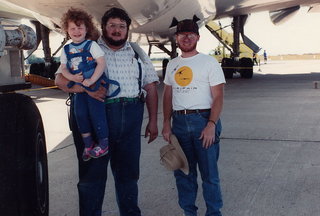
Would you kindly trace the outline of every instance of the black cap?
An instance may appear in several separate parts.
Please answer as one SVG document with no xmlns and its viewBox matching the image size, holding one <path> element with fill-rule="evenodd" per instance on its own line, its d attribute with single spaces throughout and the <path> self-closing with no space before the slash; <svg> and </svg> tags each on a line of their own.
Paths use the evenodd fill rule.
<svg viewBox="0 0 320 216">
<path fill-rule="evenodd" d="M 170 26 L 171 27 L 177 26 L 176 30 L 176 34 L 180 33 L 181 32 L 191 32 L 195 33 L 199 35 L 199 28 L 196 22 L 199 20 L 201 20 L 195 15 L 194 14 L 193 19 L 185 19 L 181 21 L 179 21 L 174 17 Z"/>
<path fill-rule="evenodd" d="M 177 34 L 181 32 L 191 32 L 195 33 L 199 35 L 199 28 L 197 24 L 197 23 L 192 20 L 188 19 L 187 19 L 180 21 L 177 26 L 176 33 Z"/>
</svg>

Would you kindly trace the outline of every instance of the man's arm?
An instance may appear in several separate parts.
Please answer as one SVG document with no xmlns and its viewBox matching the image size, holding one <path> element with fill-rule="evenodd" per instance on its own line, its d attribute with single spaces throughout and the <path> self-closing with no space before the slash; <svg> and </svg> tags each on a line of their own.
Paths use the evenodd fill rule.
<svg viewBox="0 0 320 216">
<path fill-rule="evenodd" d="M 215 139 L 215 130 L 216 124 L 220 117 L 221 112 L 222 112 L 224 96 L 224 83 L 218 85 L 209 87 L 211 90 L 211 94 L 213 98 L 213 102 L 211 106 L 211 111 L 210 115 L 209 120 L 206 127 L 204 129 L 201 134 L 200 139 L 203 139 L 203 146 L 204 148 L 208 148 L 214 143 Z"/>
<path fill-rule="evenodd" d="M 158 95 L 156 85 L 156 83 L 154 82 L 146 85 L 144 88 L 147 92 L 146 101 L 147 108 L 149 116 L 149 121 L 146 128 L 145 133 L 145 137 L 150 136 L 148 142 L 149 143 L 156 139 L 158 135 L 157 119 L 158 105 Z"/>
<path fill-rule="evenodd" d="M 85 92 L 93 98 L 94 98 L 100 101 L 104 102 L 105 97 L 106 99 L 106 94 L 107 92 L 105 88 L 101 85 L 97 91 L 93 92 L 85 90 L 82 86 L 78 85 L 74 85 L 73 87 L 69 88 L 67 86 L 69 80 L 64 77 L 61 73 L 57 73 L 56 76 L 55 80 L 55 84 L 62 90 L 68 93 L 78 93 Z M 105 82 L 103 81 L 102 81 L 103 83 Z"/>
<path fill-rule="evenodd" d="M 68 68 L 67 68 L 66 64 L 61 64 L 60 66 L 62 74 L 67 80 L 73 81 L 79 83 L 80 83 L 84 80 L 83 79 L 82 73 L 73 74 L 69 72 Z"/>
<path fill-rule="evenodd" d="M 163 127 L 162 134 L 164 139 L 168 142 L 170 141 L 171 128 L 171 124 L 172 106 L 172 86 L 166 85 L 165 83 L 164 87 L 163 100 Z"/>
<path fill-rule="evenodd" d="M 55 85 L 56 85 L 62 90 L 65 92 L 70 93 L 79 93 L 84 92 L 84 89 L 79 85 L 74 85 L 74 86 L 70 88 L 66 87 L 70 80 L 69 80 L 61 73 L 57 73 L 55 79 Z M 64 70 L 61 68 L 57 69 L 60 70 Z"/>
</svg>

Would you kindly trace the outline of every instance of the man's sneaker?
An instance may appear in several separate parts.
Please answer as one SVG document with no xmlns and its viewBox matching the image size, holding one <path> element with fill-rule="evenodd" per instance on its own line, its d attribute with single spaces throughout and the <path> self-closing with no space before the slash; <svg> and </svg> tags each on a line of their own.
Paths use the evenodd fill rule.
<svg viewBox="0 0 320 216">
<path fill-rule="evenodd" d="M 89 148 L 84 148 L 83 154 L 82 157 L 83 161 L 87 161 L 91 159 L 90 151 L 93 149 L 93 146 Z"/>
<path fill-rule="evenodd" d="M 107 154 L 109 150 L 109 146 L 105 146 L 107 147 L 105 148 L 104 149 L 99 146 L 97 146 L 90 151 L 89 152 L 90 156 L 93 158 L 98 158 L 103 156 Z"/>
</svg>

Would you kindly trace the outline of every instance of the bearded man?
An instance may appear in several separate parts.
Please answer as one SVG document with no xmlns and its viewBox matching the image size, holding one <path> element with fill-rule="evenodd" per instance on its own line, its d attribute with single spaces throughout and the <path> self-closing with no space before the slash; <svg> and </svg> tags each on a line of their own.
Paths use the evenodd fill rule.
<svg viewBox="0 0 320 216">
<path fill-rule="evenodd" d="M 111 167 L 115 182 L 116 198 L 121 216 L 141 216 L 141 212 L 138 206 L 138 185 L 140 164 L 141 142 L 141 130 L 143 118 L 144 103 L 146 103 L 149 116 L 149 121 L 145 130 L 145 137 L 149 136 L 148 144 L 158 137 L 157 119 L 158 99 L 156 86 L 159 81 L 157 74 L 149 58 L 141 49 L 137 50 L 132 48 L 133 44 L 127 41 L 129 28 L 131 21 L 128 15 L 124 10 L 117 8 L 112 8 L 106 11 L 101 21 L 102 34 L 97 42 L 105 53 L 106 68 L 105 72 L 108 79 L 118 81 L 120 85 L 120 92 L 114 97 L 108 97 L 108 92 L 112 92 L 116 91 L 117 86 L 109 84 L 108 91 L 101 86 L 97 92 L 87 92 L 91 97 L 105 102 L 109 132 L 109 143 L 110 149 L 109 154 L 100 158 L 94 159 L 84 162 L 81 158 L 84 146 L 77 128 L 77 123 L 72 116 L 74 115 L 71 102 L 71 123 L 74 141 L 77 151 L 79 170 L 79 180 L 78 184 L 80 216 L 101 216 L 103 200 L 104 196 L 107 177 L 107 167 L 110 159 Z M 68 81 L 59 73 L 57 73 L 56 79 L 56 83 L 63 91 L 75 93 L 86 91 L 86 90 L 76 85 L 70 89 L 66 87 Z"/>
</svg>

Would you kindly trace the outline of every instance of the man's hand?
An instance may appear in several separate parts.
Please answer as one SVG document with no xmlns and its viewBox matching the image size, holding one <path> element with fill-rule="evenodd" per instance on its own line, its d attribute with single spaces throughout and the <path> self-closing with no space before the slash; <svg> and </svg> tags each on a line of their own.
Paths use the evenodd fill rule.
<svg viewBox="0 0 320 216">
<path fill-rule="evenodd" d="M 157 119 L 158 101 L 158 96 L 157 92 L 156 83 L 154 82 L 146 85 L 144 88 L 147 92 L 146 99 L 146 104 L 149 115 L 149 121 L 146 128 L 145 133 L 145 137 L 149 136 L 149 138 L 148 143 L 149 143 L 156 139 L 158 135 Z"/>
<path fill-rule="evenodd" d="M 149 136 L 148 144 L 149 143 L 150 143 L 156 139 L 158 135 L 158 130 L 157 123 L 155 122 L 149 122 L 146 127 L 145 134 L 145 138 Z"/>
<path fill-rule="evenodd" d="M 73 87 L 69 88 L 67 86 L 70 80 L 69 80 L 65 77 L 64 77 L 62 73 L 58 73 L 57 75 L 56 73 L 55 83 L 59 88 L 65 92 L 70 93 L 79 93 L 84 92 L 84 89 L 79 85 L 74 85 Z"/>
<path fill-rule="evenodd" d="M 214 142 L 215 140 L 215 125 L 209 123 L 203 130 L 199 139 L 203 139 L 202 143 L 204 148 L 208 149 Z"/>
<path fill-rule="evenodd" d="M 102 84 L 106 84 L 107 83 L 103 80 L 101 80 L 101 85 L 100 86 L 97 91 L 92 92 L 85 89 L 84 89 L 87 94 L 93 98 L 102 102 L 104 102 L 107 95 L 107 90 Z"/>
</svg>

